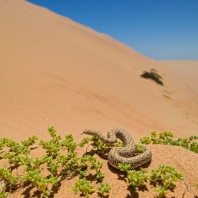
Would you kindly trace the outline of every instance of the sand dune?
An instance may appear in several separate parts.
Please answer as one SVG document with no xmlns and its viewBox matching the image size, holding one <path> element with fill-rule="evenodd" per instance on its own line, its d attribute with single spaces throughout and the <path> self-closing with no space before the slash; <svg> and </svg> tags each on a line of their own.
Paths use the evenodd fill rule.
<svg viewBox="0 0 198 198">
<path fill-rule="evenodd" d="M 48 126 L 54 125 L 61 134 L 72 133 L 79 140 L 79 133 L 86 127 L 106 131 L 113 126 L 124 128 L 129 131 L 137 139 L 153 130 L 162 131 L 171 131 L 181 136 L 185 136 L 197 133 L 198 126 L 197 119 L 197 101 L 189 99 L 186 90 L 181 88 L 183 85 L 181 79 L 185 78 L 188 85 L 189 76 L 182 77 L 180 70 L 176 71 L 166 63 L 152 60 L 138 53 L 132 49 L 104 34 L 100 34 L 69 19 L 53 13 L 45 9 L 31 4 L 25 1 L 1 0 L 0 12 L 1 60 L 0 72 L 1 78 L 0 109 L 1 133 L 13 138 L 26 138 L 32 133 L 45 137 Z M 164 86 L 160 86 L 152 81 L 140 78 L 141 73 L 154 67 L 164 78 Z"/>
<path fill-rule="evenodd" d="M 101 34 L 69 19 L 58 15 L 44 8 L 39 7 L 22 0 L 0 0 L 0 109 L 0 136 L 11 138 L 18 141 L 25 139 L 34 134 L 42 139 L 48 139 L 47 128 L 53 125 L 62 136 L 69 133 L 73 134 L 76 140 L 81 140 L 80 134 L 84 128 L 92 128 L 106 133 L 112 127 L 122 128 L 130 132 L 137 142 L 141 136 L 149 135 L 151 131 L 172 131 L 176 137 L 186 137 L 192 135 L 198 135 L 198 61 L 156 61 L 148 58 L 105 34 Z M 154 67 L 163 78 L 164 86 L 160 86 L 153 81 L 141 78 L 142 71 L 148 71 Z M 186 151 L 179 151 L 176 155 L 172 149 L 169 154 L 176 156 L 184 156 Z M 154 146 L 155 159 L 162 159 Z M 177 167 L 186 165 L 181 163 L 173 161 Z M 65 191 L 60 191 L 59 197 L 64 197 Z M 158 151 L 163 152 L 164 147 L 157 147 Z M 119 189 L 124 192 L 125 186 Z M 188 174 L 196 175 L 192 171 Z M 68 190 L 65 185 L 62 189 Z M 111 195 L 114 196 L 115 188 Z M 153 166 L 161 162 L 157 161 Z M 152 191 L 148 196 L 152 197 Z M 107 165 L 104 169 L 108 171 Z"/>
</svg>

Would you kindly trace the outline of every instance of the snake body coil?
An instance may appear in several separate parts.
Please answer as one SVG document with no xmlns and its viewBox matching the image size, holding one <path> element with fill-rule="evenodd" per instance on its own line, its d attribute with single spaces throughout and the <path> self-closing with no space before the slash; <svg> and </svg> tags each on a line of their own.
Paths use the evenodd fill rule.
<svg viewBox="0 0 198 198">
<path fill-rule="evenodd" d="M 124 146 L 125 147 L 113 147 L 110 151 L 108 155 L 108 161 L 110 165 L 119 170 L 118 165 L 118 164 L 123 162 L 127 164 L 130 164 L 130 169 L 134 169 L 146 163 L 151 160 L 152 154 L 151 150 L 146 146 L 142 144 L 142 145 L 145 149 L 145 152 L 137 155 L 135 155 L 135 144 L 130 134 L 126 131 L 122 129 L 116 128 L 112 128 L 107 134 L 107 138 L 101 134 L 101 132 L 93 130 L 85 129 L 83 133 L 88 135 L 97 136 L 102 142 L 108 146 L 112 146 L 117 142 L 117 138 L 121 140 L 123 142 Z"/>
</svg>

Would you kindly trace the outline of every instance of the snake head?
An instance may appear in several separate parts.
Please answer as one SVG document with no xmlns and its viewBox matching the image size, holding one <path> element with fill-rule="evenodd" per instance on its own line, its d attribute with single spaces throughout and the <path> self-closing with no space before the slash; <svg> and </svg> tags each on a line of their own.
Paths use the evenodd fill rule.
<svg viewBox="0 0 198 198">
<path fill-rule="evenodd" d="M 88 129 L 84 129 L 82 133 L 79 135 L 88 134 L 89 134 L 89 130 Z"/>
<path fill-rule="evenodd" d="M 82 134 L 91 135 L 95 135 L 99 134 L 99 132 L 94 130 L 88 129 L 84 129 L 82 133 L 81 132 L 81 136 Z"/>
</svg>

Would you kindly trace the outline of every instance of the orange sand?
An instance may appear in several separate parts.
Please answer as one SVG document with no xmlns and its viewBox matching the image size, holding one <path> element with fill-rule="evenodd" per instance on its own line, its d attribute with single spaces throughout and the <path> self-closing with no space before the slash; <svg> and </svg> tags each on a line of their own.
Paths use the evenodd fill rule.
<svg viewBox="0 0 198 198">
<path fill-rule="evenodd" d="M 144 168 L 148 168 L 148 176 L 153 168 L 155 170 L 159 168 L 159 165 L 165 164 L 174 167 L 178 172 L 183 174 L 186 180 L 181 180 L 175 183 L 177 187 L 172 191 L 168 190 L 167 198 L 195 198 L 194 194 L 198 195 L 198 190 L 195 186 L 198 180 L 198 173 L 197 169 L 198 165 L 198 155 L 192 152 L 181 147 L 154 145 L 149 146 L 151 147 L 153 154 L 152 161 L 148 163 L 143 166 Z M 146 198 L 154 198 L 159 194 L 153 189 L 155 188 L 148 180 L 144 188 L 136 191 L 130 188 L 126 177 L 122 172 L 115 169 L 108 165 L 106 157 L 103 156 L 101 157 L 96 154 L 94 155 L 103 165 L 101 171 L 105 173 L 103 183 L 109 183 L 111 187 L 110 193 L 104 198 L 139 198 L 137 197 Z M 74 177 L 69 177 L 63 176 L 61 183 L 61 185 L 58 189 L 58 191 L 54 193 L 54 198 L 76 198 L 81 197 L 79 192 L 76 196 L 71 188 L 79 178 L 78 176 Z M 9 194 L 8 198 L 12 198 L 14 197 L 18 198 L 35 197 L 39 197 L 39 193 L 34 187 L 33 189 L 30 184 L 29 186 L 21 187 Z M 97 191 L 90 196 L 92 198 L 101 197 L 97 189 L 100 183 L 96 183 L 95 177 L 90 176 L 95 174 L 95 171 L 91 171 L 88 168 L 87 175 L 90 174 L 89 179 L 93 180 L 91 184 L 94 188 Z M 43 150 L 37 149 L 31 152 L 32 156 L 37 157 L 41 157 L 43 153 Z M 79 150 L 79 153 L 83 154 L 86 153 L 86 148 Z M 18 169 L 18 175 L 23 174 L 22 169 Z M 88 152 L 92 151 L 90 146 Z M 42 173 L 48 175 L 47 171 Z M 7 167 L 5 162 L 3 165 Z M 160 185 L 155 187 L 162 187 Z M 94 154 L 93 152 L 90 153 Z"/>
<path fill-rule="evenodd" d="M 84 128 L 92 128 L 106 133 L 111 127 L 118 127 L 129 131 L 137 142 L 141 136 L 149 135 L 151 131 L 172 131 L 176 137 L 187 137 L 191 135 L 198 135 L 198 61 L 156 61 L 143 56 L 132 49 L 104 34 L 100 34 L 89 28 L 37 6 L 22 0 L 0 0 L 0 117 L 0 137 L 7 137 L 19 141 L 25 139 L 34 134 L 42 139 L 48 139 L 47 128 L 52 125 L 57 129 L 59 134 L 63 136 L 71 132 L 78 142 L 81 138 L 80 134 Z M 154 67 L 163 78 L 164 86 L 159 85 L 152 81 L 140 77 L 143 71 L 147 71 Z M 57 197 L 65 197 L 61 195 Z"/>
</svg>

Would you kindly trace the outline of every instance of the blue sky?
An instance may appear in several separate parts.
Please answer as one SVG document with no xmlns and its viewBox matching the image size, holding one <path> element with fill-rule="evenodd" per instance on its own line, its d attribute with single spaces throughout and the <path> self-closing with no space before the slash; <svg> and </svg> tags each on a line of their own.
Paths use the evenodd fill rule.
<svg viewBox="0 0 198 198">
<path fill-rule="evenodd" d="M 30 2 L 47 8 L 54 12 L 67 17 L 75 21 L 92 28 L 98 32 L 107 34 L 115 39 L 124 43 L 144 55 L 157 60 L 198 60 L 198 0 L 27 0 Z"/>
</svg>

